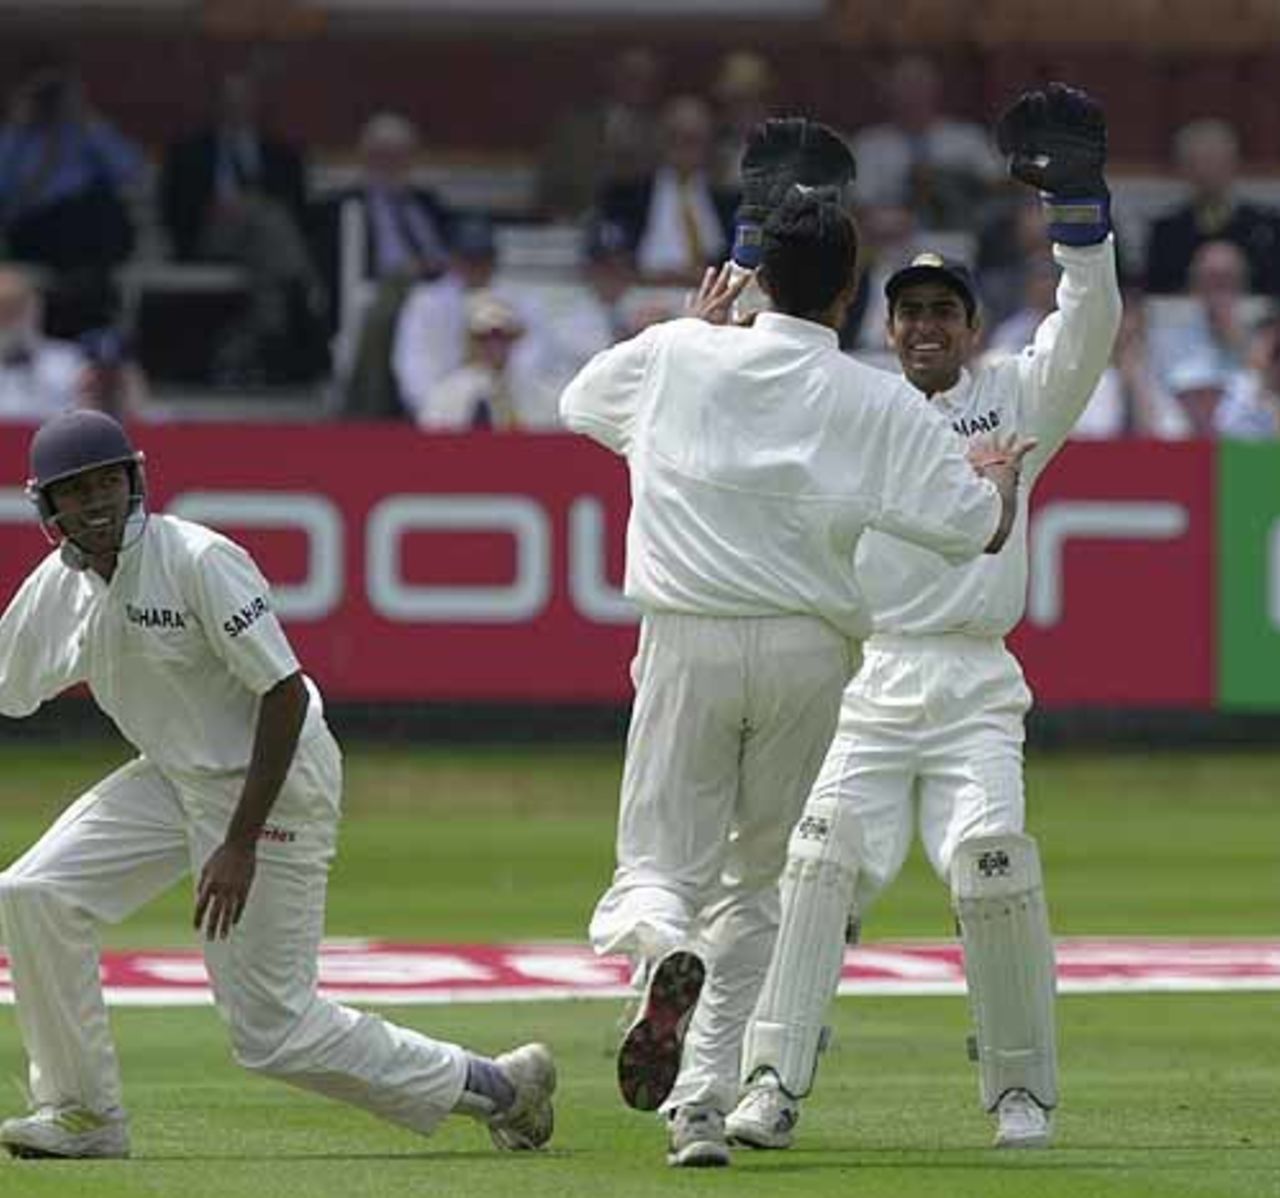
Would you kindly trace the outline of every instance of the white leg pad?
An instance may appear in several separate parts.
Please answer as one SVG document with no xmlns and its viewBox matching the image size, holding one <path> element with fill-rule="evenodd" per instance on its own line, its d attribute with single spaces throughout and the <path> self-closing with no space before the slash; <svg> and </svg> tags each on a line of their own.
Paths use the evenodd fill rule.
<svg viewBox="0 0 1280 1198">
<path fill-rule="evenodd" d="M 791 835 L 781 886 L 781 920 L 777 941 L 755 1012 L 746 1030 L 743 1046 L 742 1075 L 744 1082 L 761 1067 L 774 1069 L 782 1085 L 792 1096 L 801 1097 L 811 1091 L 827 1008 L 837 989 L 844 955 L 846 928 L 853 898 L 860 844 L 856 818 L 847 805 L 831 795 L 811 798 Z"/>
<path fill-rule="evenodd" d="M 1058 1104 L 1055 1035 L 1055 963 L 1037 847 L 1033 838 L 1015 832 L 968 838 L 957 846 L 951 869 L 953 900 L 961 932 L 970 1005 L 975 1026 L 982 1103 L 992 1111 L 1004 1093 L 1014 1089 L 1026 1090 L 1046 1109 Z"/>
</svg>

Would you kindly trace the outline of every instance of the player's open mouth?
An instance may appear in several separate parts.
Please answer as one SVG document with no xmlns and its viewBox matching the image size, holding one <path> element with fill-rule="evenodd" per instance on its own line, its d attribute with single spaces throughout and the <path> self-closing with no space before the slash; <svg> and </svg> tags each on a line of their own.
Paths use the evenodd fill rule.
<svg viewBox="0 0 1280 1198">
<path fill-rule="evenodd" d="M 95 548 L 107 548 L 119 542 L 123 532 L 123 521 L 117 512 L 92 515 L 82 515 L 67 532 L 72 538 Z"/>
</svg>

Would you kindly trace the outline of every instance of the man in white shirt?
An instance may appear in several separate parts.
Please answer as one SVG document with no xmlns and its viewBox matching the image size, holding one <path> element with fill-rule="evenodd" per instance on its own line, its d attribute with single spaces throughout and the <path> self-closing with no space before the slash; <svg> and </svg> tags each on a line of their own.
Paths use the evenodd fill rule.
<svg viewBox="0 0 1280 1198">
<path fill-rule="evenodd" d="M 778 916 L 777 880 L 791 828 L 831 736 L 842 690 L 858 666 L 870 619 L 853 556 L 863 532 L 876 527 L 957 563 L 998 548 L 1013 518 L 1020 445 L 979 480 L 946 422 L 924 404 L 907 402 L 907 383 L 842 355 L 836 335 L 856 286 L 857 233 L 847 211 L 827 194 L 796 188 L 763 227 L 760 282 L 775 307 L 746 328 L 685 319 L 658 325 L 592 359 L 561 396 L 564 421 L 627 459 L 632 486 L 624 589 L 642 610 L 640 642 L 632 670 L 636 691 L 623 775 L 614 879 L 592 916 L 591 938 L 596 951 L 629 953 L 645 986 L 639 1013 L 620 1045 L 617 1078 L 628 1106 L 663 1110 L 669 1117 L 669 1163 L 680 1167 L 729 1163 L 722 1119 L 736 1097 L 740 1037 L 767 965 Z M 729 286 L 726 266 L 716 287 L 700 292 L 700 312 L 726 312 L 749 275 Z"/>
<path fill-rule="evenodd" d="M 17 267 L 0 266 L 0 421 L 28 422 L 37 423 L 66 409 L 80 406 L 89 386 L 90 369 L 88 359 L 74 343 L 45 338 L 41 332 L 42 307 L 39 295 L 29 275 Z"/>
<path fill-rule="evenodd" d="M 500 1149 L 538 1148 L 551 1136 L 554 1064 L 543 1045 L 527 1045 L 492 1060 L 321 998 L 315 989 L 328 867 L 335 853 L 341 782 L 341 754 L 325 723 L 318 689 L 301 671 L 271 606 L 269 587 L 244 549 L 208 528 L 169 516 L 147 516 L 142 459 L 114 419 L 81 410 L 48 421 L 32 440 L 29 492 L 54 549 L 26 580 L 0 619 L 0 714 L 21 718 L 69 687 L 83 683 L 140 755 L 80 796 L 31 849 L 0 874 L 0 911 L 21 1032 L 30 1062 L 31 1114 L 0 1123 L 0 1144 L 23 1157 L 125 1157 L 130 1147 L 120 1077 L 99 978 L 97 928 L 125 917 L 191 872 L 198 876 L 194 917 L 214 995 L 240 1065 L 351 1104 L 425 1135 L 454 1110 L 483 1120 Z"/>
<path fill-rule="evenodd" d="M 926 58 L 908 54 L 895 63 L 888 74 L 887 98 L 890 120 L 859 130 L 852 145 L 859 164 L 858 201 L 866 208 L 904 205 L 912 210 L 924 229 L 970 228 L 986 194 L 999 177 L 999 162 L 982 127 L 945 116 L 939 109 L 941 86 L 936 67 Z"/>
<path fill-rule="evenodd" d="M 736 194 L 715 184 L 712 174 L 714 126 L 709 107 L 698 97 L 682 96 L 669 101 L 663 111 L 660 165 L 649 176 L 618 182 L 602 190 L 597 207 L 605 218 L 622 225 L 635 249 L 637 267 L 642 277 L 653 283 L 694 283 L 708 263 L 720 262 L 729 246 Z"/>
<path fill-rule="evenodd" d="M 1027 567 L 1027 493 L 1084 408 L 1109 358 L 1121 310 L 1105 180 L 1105 126 L 1100 108 L 1083 93 L 1057 85 L 1022 98 L 1001 118 L 1000 140 L 1014 177 L 1045 192 L 1054 255 L 1062 269 L 1055 311 L 1041 322 L 1032 345 L 1021 354 L 968 371 L 979 328 L 969 276 L 936 255 L 923 256 L 888 281 L 889 339 L 916 394 L 902 400 L 938 412 L 962 436 L 981 446 L 993 436 L 1033 437 L 1010 545 L 1000 555 L 953 568 L 899 540 L 869 532 L 858 547 L 857 568 L 874 618 L 864 666 L 845 694 L 837 732 L 789 847 L 777 948 L 744 1041 L 742 1071 L 748 1089 L 727 1124 L 733 1142 L 763 1148 L 790 1147 L 802 1097 L 809 1093 L 824 1032 L 823 1017 L 838 984 L 847 926 L 898 873 L 910 845 L 918 798 L 920 836 L 935 871 L 950 883 L 964 948 L 983 1106 L 998 1116 L 997 1146 L 1030 1147 L 1048 1144 L 1058 1089 L 1054 1037 L 1054 965 L 1036 843 L 1024 834 L 1023 717 L 1031 699 L 1019 667 L 1002 642 L 1023 612 Z"/>
</svg>

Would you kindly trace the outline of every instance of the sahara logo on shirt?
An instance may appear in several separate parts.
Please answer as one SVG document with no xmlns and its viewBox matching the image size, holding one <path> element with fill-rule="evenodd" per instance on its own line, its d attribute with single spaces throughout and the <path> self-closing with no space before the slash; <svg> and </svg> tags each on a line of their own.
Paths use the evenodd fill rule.
<svg viewBox="0 0 1280 1198">
<path fill-rule="evenodd" d="M 232 640 L 250 628 L 270 610 L 267 600 L 263 597 L 259 596 L 238 610 L 228 619 L 222 625 L 224 631 Z"/>
<path fill-rule="evenodd" d="M 998 411 L 992 410 L 985 414 L 981 414 L 970 417 L 962 417 L 953 422 L 953 428 L 960 435 L 964 437 L 970 437 L 976 434 L 993 432 L 1000 426 L 1000 415 Z"/>
<path fill-rule="evenodd" d="M 174 609 L 152 606 L 139 606 L 132 603 L 125 603 L 125 613 L 127 621 L 136 626 L 151 629 L 165 629 L 186 630 L 186 623 L 183 613 Z"/>
</svg>

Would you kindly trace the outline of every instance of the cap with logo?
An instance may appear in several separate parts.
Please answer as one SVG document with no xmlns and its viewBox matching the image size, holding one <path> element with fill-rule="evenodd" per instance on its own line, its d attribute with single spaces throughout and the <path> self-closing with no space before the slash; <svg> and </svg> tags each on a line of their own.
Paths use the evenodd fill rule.
<svg viewBox="0 0 1280 1198">
<path fill-rule="evenodd" d="M 891 313 L 899 293 L 906 287 L 926 283 L 940 283 L 956 293 L 964 304 L 968 318 L 972 321 L 977 310 L 976 287 L 969 269 L 958 261 L 934 252 L 925 252 L 917 255 L 906 265 L 890 276 L 885 285 L 885 295 Z"/>
</svg>

